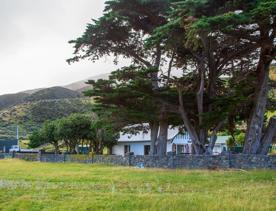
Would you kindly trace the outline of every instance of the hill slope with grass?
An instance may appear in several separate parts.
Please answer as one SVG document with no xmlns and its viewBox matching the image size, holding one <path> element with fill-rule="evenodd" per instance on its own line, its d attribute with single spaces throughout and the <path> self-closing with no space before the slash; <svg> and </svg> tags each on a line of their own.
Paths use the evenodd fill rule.
<svg viewBox="0 0 276 211">
<path fill-rule="evenodd" d="M 1 95 L 0 98 L 0 110 L 11 106 L 16 105 L 20 103 L 23 103 L 24 101 L 29 95 L 28 93 L 19 93 L 15 94 L 11 94 Z"/>
<path fill-rule="evenodd" d="M 37 101 L 26 102 L 16 105 L 0 111 L 0 138 L 15 137 L 16 125 L 18 125 L 20 130 L 20 136 L 26 137 L 34 130 L 42 125 L 45 121 L 49 120 L 53 120 L 67 116 L 73 113 L 87 113 L 91 112 L 92 103 L 92 99 L 82 98 L 71 98 L 66 99 L 44 100 Z"/>
<path fill-rule="evenodd" d="M 32 94 L 25 98 L 25 101 L 32 101 L 49 100 L 62 99 L 73 98 L 77 98 L 81 96 L 81 94 L 77 92 L 66 88 L 60 87 L 50 87 L 52 88 L 48 88 L 40 90 Z"/>
</svg>

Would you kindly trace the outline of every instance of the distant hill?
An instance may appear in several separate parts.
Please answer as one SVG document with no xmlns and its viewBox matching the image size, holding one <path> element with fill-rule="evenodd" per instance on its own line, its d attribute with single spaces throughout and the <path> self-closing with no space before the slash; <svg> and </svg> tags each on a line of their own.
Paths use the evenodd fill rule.
<svg viewBox="0 0 276 211">
<path fill-rule="evenodd" d="M 16 125 L 19 125 L 20 129 L 20 135 L 25 137 L 29 134 L 34 130 L 42 125 L 45 121 L 49 120 L 53 120 L 67 116 L 73 113 L 91 113 L 91 111 L 93 100 L 86 98 L 70 98 L 66 99 L 44 100 L 29 102 L 25 102 L 5 109 L 0 111 L 0 138 L 14 137 L 16 129 Z"/>
<path fill-rule="evenodd" d="M 87 79 L 72 83 L 73 84 L 70 84 L 63 86 L 65 88 L 76 91 L 81 92 L 87 89 L 89 89 L 90 85 L 88 85 L 85 83 L 89 80 L 95 80 L 104 79 L 108 79 L 109 73 L 105 74 L 103 74 L 88 78 Z"/>
<path fill-rule="evenodd" d="M 34 94 L 29 94 L 33 92 L 28 92 L 30 93 L 23 92 L 12 94 L 0 95 L 0 110 L 13 106 L 26 102 L 33 101 L 46 100 L 53 99 L 57 99 L 76 98 L 81 97 L 81 93 L 68 89 L 61 87 L 51 87 L 53 88 L 40 89 L 35 92 L 32 93 Z"/>
<path fill-rule="evenodd" d="M 107 73 L 108 74 L 103 74 L 91 77 L 84 80 L 78 81 L 64 86 L 60 86 L 48 88 L 41 88 L 29 90 L 26 90 L 18 93 L 12 94 L 10 94 L 0 95 L 0 110 L 28 101 L 32 101 L 48 99 L 55 99 L 74 98 L 82 96 L 82 92 L 90 88 L 91 87 L 85 83 L 89 80 L 108 79 L 109 74 Z"/>
<path fill-rule="evenodd" d="M 81 94 L 77 92 L 66 88 L 60 87 L 51 87 L 53 88 L 48 88 L 40 90 L 25 98 L 25 101 L 35 101 L 44 100 L 57 99 L 76 98 L 80 97 L 81 95 Z"/>
<path fill-rule="evenodd" d="M 83 97 L 82 91 L 89 88 L 89 85 L 84 83 L 90 80 L 107 79 L 109 74 L 103 74 L 80 81 L 64 86 L 60 86 L 48 88 L 43 88 L 23 91 L 19 93 L 13 94 L 0 95 L 0 138 L 8 138 L 15 137 L 16 131 L 16 125 L 19 125 L 21 136 L 26 137 L 47 120 L 53 120 L 67 116 L 73 113 L 92 113 L 91 109 L 93 104 L 93 100 Z"/>
<path fill-rule="evenodd" d="M 38 88 L 36 89 L 26 90 L 20 93 L 33 94 L 34 94 L 34 93 L 43 89 L 45 88 Z"/>
<path fill-rule="evenodd" d="M 18 93 L 16 94 L 12 94 L 0 95 L 0 110 L 4 108 L 8 107 L 24 102 L 24 100 L 30 95 L 26 93 Z"/>
</svg>

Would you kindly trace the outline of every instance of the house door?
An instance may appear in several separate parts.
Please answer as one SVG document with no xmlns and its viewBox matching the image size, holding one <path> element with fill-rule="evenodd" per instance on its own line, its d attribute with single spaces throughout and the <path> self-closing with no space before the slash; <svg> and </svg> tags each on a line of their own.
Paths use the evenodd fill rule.
<svg viewBox="0 0 276 211">
<path fill-rule="evenodd" d="M 130 152 L 130 145 L 124 145 L 124 154 L 126 154 Z"/>
<path fill-rule="evenodd" d="M 150 145 L 144 145 L 144 155 L 149 155 L 150 153 Z"/>
</svg>

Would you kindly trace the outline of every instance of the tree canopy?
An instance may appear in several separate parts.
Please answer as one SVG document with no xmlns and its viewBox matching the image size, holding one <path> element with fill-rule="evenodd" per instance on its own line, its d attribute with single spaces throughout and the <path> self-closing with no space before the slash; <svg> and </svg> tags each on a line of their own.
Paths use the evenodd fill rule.
<svg viewBox="0 0 276 211">
<path fill-rule="evenodd" d="M 237 124 L 241 122 L 247 125 L 243 152 L 247 154 L 266 153 L 275 131 L 275 118 L 271 118 L 266 131 L 264 126 L 268 87 L 268 81 L 269 67 L 275 57 L 276 48 L 275 43 L 276 25 L 276 3 L 272 0 L 234 1 L 199 0 L 195 1 L 189 0 L 109 0 L 106 4 L 103 16 L 89 24 L 83 35 L 69 42 L 74 45 L 74 57 L 66 61 L 70 63 L 85 59 L 89 59 L 94 62 L 104 56 L 115 55 L 115 63 L 119 62 L 119 56 L 130 59 L 133 64 L 118 70 L 114 70 L 108 80 L 89 81 L 93 88 L 85 94 L 89 96 L 94 96 L 99 108 L 109 110 L 113 117 L 123 126 L 146 122 L 150 123 L 151 135 L 151 154 L 165 155 L 166 151 L 167 133 L 169 125 L 185 127 L 192 140 L 194 153 L 199 154 L 212 152 L 219 131 L 227 129 L 233 135 Z"/>
<path fill-rule="evenodd" d="M 104 147 L 109 147 L 113 146 L 116 142 L 118 137 L 118 131 L 112 124 L 107 121 L 103 119 L 97 118 L 93 118 L 89 116 L 81 114 L 73 114 L 67 117 L 59 119 L 54 121 L 46 122 L 43 124 L 42 128 L 34 132 L 30 137 L 30 147 L 38 147 L 44 144 L 50 144 L 54 146 L 55 152 L 59 152 L 61 147 L 65 147 L 67 152 L 74 153 L 79 153 L 78 146 L 88 146 L 90 152 L 101 154 L 103 151 Z"/>
</svg>

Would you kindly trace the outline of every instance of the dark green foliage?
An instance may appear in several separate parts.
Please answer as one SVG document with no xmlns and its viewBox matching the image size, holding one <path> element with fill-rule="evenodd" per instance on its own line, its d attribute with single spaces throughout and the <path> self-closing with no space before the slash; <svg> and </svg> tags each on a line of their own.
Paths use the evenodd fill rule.
<svg viewBox="0 0 276 211">
<path fill-rule="evenodd" d="M 93 96 L 97 104 L 101 107 L 107 108 L 111 111 L 113 118 L 119 120 L 122 126 L 129 124 L 141 123 L 154 120 L 156 117 L 158 109 L 158 105 L 152 98 L 153 93 L 152 88 L 151 81 L 148 75 L 152 70 L 144 68 L 140 66 L 129 66 L 116 71 L 112 72 L 109 80 L 88 81 L 93 86 L 92 90 L 86 92 L 86 95 Z"/>
<path fill-rule="evenodd" d="M 89 146 L 90 150 L 96 153 L 102 153 L 104 147 L 110 147 L 114 145 L 118 137 L 118 133 L 111 123 L 103 119 L 96 118 L 95 116 L 79 114 L 71 114 L 73 115 L 52 121 L 48 121 L 43 124 L 41 128 L 33 132 L 33 133 L 30 137 L 30 147 L 36 147 L 40 146 L 44 144 L 52 144 L 55 148 L 55 152 L 59 152 L 60 146 L 65 146 L 68 152 L 73 153 L 79 153 L 78 149 L 79 145 L 85 145 Z"/>
<path fill-rule="evenodd" d="M 169 124 L 181 124 L 179 120 L 183 121 L 192 138 L 196 153 L 204 153 L 205 145 L 208 141 L 208 134 L 214 137 L 218 131 L 227 128 L 232 135 L 235 131 L 236 123 L 248 120 L 252 113 L 252 108 L 256 103 L 255 93 L 262 75 L 258 69 L 263 67 L 267 59 L 268 67 L 276 50 L 271 48 L 274 42 L 275 32 L 275 14 L 276 8 L 275 1 L 269 0 L 239 1 L 225 0 L 221 1 L 213 0 L 183 0 L 167 1 L 118 0 L 114 1 L 107 1 L 104 15 L 87 26 L 87 29 L 81 37 L 71 42 L 75 49 L 75 56 L 67 61 L 74 62 L 87 58 L 94 61 L 106 55 L 115 55 L 117 63 L 118 55 L 131 59 L 132 65 L 114 71 L 108 80 L 88 81 L 92 86 L 92 90 L 86 92 L 86 95 L 95 97 L 97 109 L 108 110 L 111 120 L 120 122 L 122 127 L 128 125 L 146 122 L 169 120 Z M 261 58 L 260 47 L 264 47 L 269 54 Z M 172 75 L 172 70 L 177 73 Z"/>
<path fill-rule="evenodd" d="M 51 122 L 47 121 L 48 122 L 45 122 L 40 130 L 34 132 L 30 137 L 30 141 L 29 146 L 35 148 L 33 147 L 38 147 L 43 144 L 49 143 L 53 145 L 55 148 L 55 152 L 58 152 L 59 150 L 59 142 L 58 144 L 59 139 L 57 131 L 57 125 L 55 122 Z"/>
</svg>

